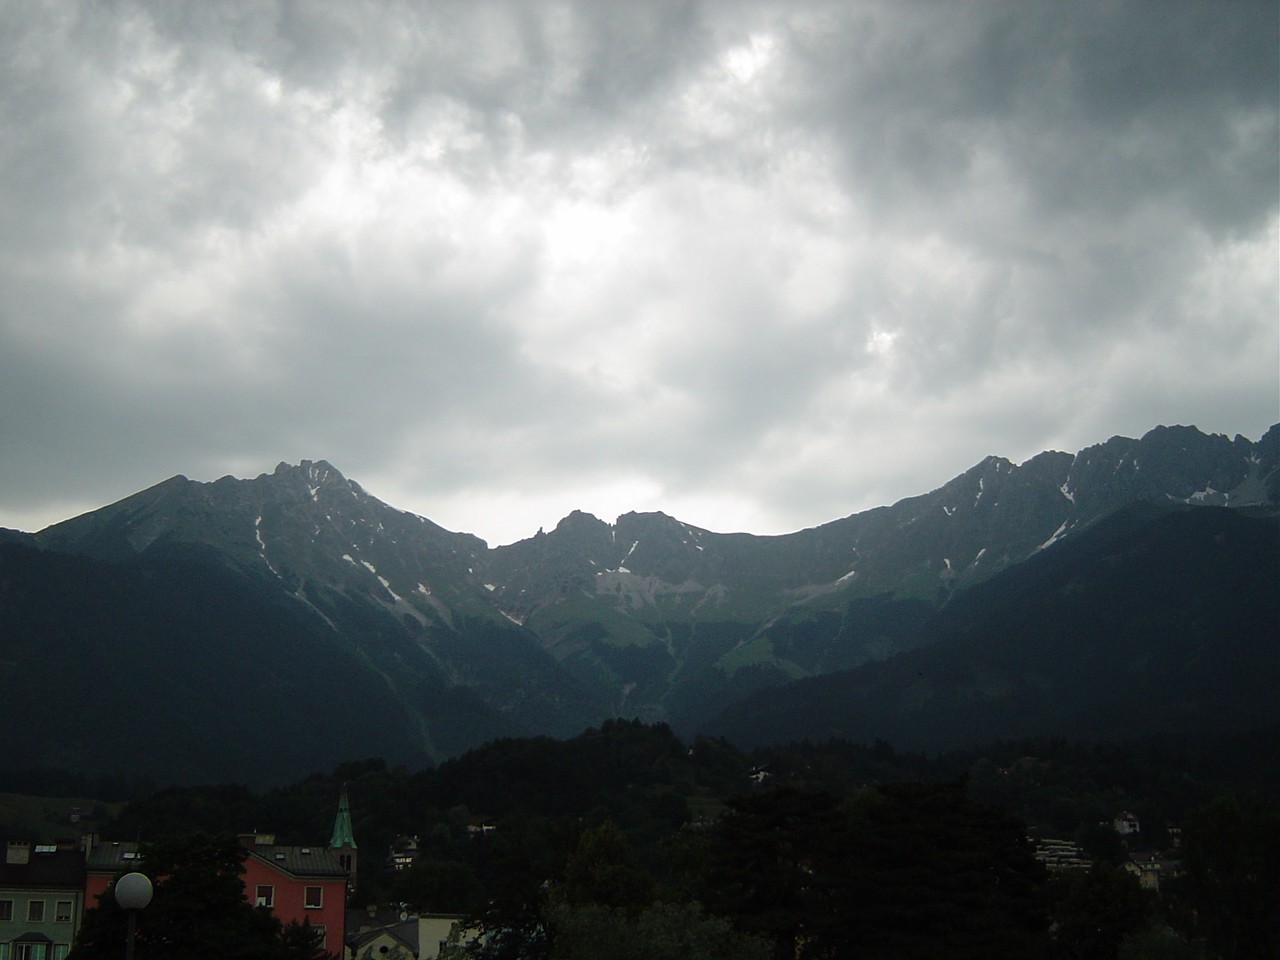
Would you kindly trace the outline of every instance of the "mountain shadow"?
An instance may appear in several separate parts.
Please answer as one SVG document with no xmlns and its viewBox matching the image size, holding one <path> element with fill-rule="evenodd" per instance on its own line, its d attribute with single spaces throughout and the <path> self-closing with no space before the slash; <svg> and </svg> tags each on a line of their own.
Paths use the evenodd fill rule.
<svg viewBox="0 0 1280 960">
<path fill-rule="evenodd" d="M 1192 508 L 1141 503 L 1126 508 L 985 583 L 956 596 L 928 625 L 935 642 L 890 660 L 762 691 L 727 709 L 704 729 L 744 746 L 836 736 L 866 743 L 880 738 L 909 749 L 944 750 L 1005 738 L 1047 735 L 1108 741 L 1155 733 L 1243 730 L 1280 720 L 1280 538 L 1278 518 L 1216 508 Z"/>
</svg>

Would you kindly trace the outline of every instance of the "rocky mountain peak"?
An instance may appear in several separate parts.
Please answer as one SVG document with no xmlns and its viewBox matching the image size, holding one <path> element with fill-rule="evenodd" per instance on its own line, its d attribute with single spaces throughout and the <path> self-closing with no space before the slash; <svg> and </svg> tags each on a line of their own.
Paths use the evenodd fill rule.
<svg viewBox="0 0 1280 960">
<path fill-rule="evenodd" d="M 552 532 L 554 533 L 568 536 L 584 532 L 594 533 L 602 530 L 607 532 L 610 528 L 606 522 L 589 513 L 579 510 L 575 510 L 561 519 Z"/>
<path fill-rule="evenodd" d="M 354 481 L 350 480 L 326 460 L 313 461 L 303 459 L 296 465 L 283 462 L 279 463 L 271 474 L 260 475 L 256 480 L 268 485 L 288 485 L 299 489 L 306 488 L 313 496 L 323 490 L 339 492 L 346 494 L 363 494 L 362 488 Z"/>
</svg>

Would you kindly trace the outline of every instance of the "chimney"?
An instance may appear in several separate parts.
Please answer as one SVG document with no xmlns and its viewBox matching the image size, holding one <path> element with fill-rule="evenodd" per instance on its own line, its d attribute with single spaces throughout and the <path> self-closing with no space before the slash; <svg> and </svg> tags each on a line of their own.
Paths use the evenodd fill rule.
<svg viewBox="0 0 1280 960">
<path fill-rule="evenodd" d="M 252 832 L 239 834 L 238 839 L 241 846 L 248 850 L 253 851 L 258 847 L 275 845 L 275 834 L 271 833 L 266 833 L 256 830 Z"/>
<path fill-rule="evenodd" d="M 29 841 L 9 841 L 7 846 L 6 863 L 12 865 L 18 865 L 30 863 L 31 846 Z"/>
</svg>

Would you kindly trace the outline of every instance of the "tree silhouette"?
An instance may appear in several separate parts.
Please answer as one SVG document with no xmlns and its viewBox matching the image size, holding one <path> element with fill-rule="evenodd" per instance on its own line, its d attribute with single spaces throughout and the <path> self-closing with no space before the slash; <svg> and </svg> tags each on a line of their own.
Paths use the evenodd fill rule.
<svg viewBox="0 0 1280 960">
<path fill-rule="evenodd" d="M 827 795 L 782 789 L 737 799 L 710 834 L 699 893 L 709 910 L 732 920 L 738 928 L 774 942 L 777 956 L 802 960 L 952 958 L 1026 958 L 1042 945 L 1047 921 L 1038 898 L 1042 874 L 1019 825 L 997 810 L 968 800 L 962 783 L 890 785 L 867 791 L 846 803 Z"/>
</svg>

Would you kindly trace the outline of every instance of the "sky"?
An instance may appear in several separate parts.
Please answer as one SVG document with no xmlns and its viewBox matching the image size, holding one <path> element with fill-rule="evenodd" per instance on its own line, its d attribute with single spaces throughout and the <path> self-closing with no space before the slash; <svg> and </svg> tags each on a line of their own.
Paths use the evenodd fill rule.
<svg viewBox="0 0 1280 960">
<path fill-rule="evenodd" d="M 1176 423 L 1255 440 L 1280 418 L 1280 8 L 1266 2 L 880 2 L 797 0 L 515 2 L 0 0 L 0 527 L 32 530 L 108 504 L 178 473 L 199 481 L 271 472 L 277 463 L 325 459 L 384 502 L 499 545 L 526 538 L 577 508 L 603 518 L 656 509 L 713 532 L 787 533 L 932 490 L 991 453 L 1019 461 Z"/>
</svg>

